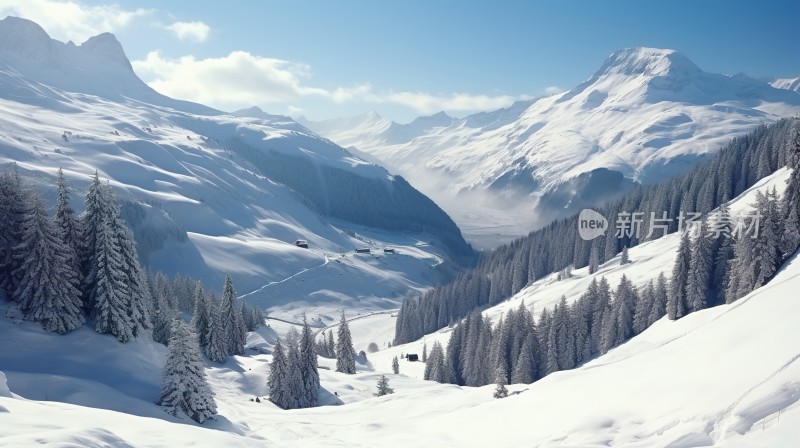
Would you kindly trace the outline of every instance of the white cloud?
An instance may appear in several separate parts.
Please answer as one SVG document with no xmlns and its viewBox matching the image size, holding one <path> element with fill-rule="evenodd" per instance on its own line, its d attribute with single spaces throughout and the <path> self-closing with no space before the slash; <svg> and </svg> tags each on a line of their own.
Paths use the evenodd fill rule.
<svg viewBox="0 0 800 448">
<path fill-rule="evenodd" d="M 206 24 L 200 21 L 186 22 L 181 22 L 179 21 L 165 27 L 165 28 L 175 33 L 176 36 L 181 40 L 197 42 L 203 42 L 207 39 L 210 32 L 210 27 Z"/>
<path fill-rule="evenodd" d="M 228 110 L 259 104 L 294 104 L 290 107 L 296 107 L 297 101 L 310 98 L 323 99 L 334 103 L 357 102 L 399 104 L 410 108 L 419 113 L 431 113 L 443 110 L 450 112 L 466 112 L 497 109 L 527 97 L 477 95 L 464 93 L 442 94 L 396 91 L 378 92 L 368 83 L 348 87 L 324 88 L 306 84 L 311 75 L 311 67 L 305 64 L 254 55 L 243 51 L 235 51 L 223 57 L 202 59 L 186 56 L 176 59 L 164 57 L 160 52 L 149 52 L 145 59 L 132 62 L 135 71 L 152 87 L 160 92 L 173 97 L 189 100 Z"/>
<path fill-rule="evenodd" d="M 392 92 L 383 97 L 382 102 L 390 102 L 405 105 L 421 113 L 431 113 L 441 111 L 463 112 L 493 110 L 508 106 L 520 98 L 507 95 L 491 96 L 479 94 L 456 93 L 447 95 L 436 95 L 418 92 Z"/>
<path fill-rule="evenodd" d="M 553 95 L 561 93 L 565 91 L 565 90 L 559 87 L 555 86 L 550 86 L 544 89 L 544 93 L 547 95 Z"/>
<path fill-rule="evenodd" d="M 64 41 L 71 40 L 77 43 L 82 43 L 90 37 L 105 32 L 113 32 L 128 26 L 136 19 L 150 14 L 154 11 L 145 9 L 126 10 L 116 5 L 102 5 L 92 6 L 71 0 L 4 0 L 0 6 L 0 18 L 9 15 L 21 17 L 34 21 L 44 28 L 53 38 Z"/>
</svg>

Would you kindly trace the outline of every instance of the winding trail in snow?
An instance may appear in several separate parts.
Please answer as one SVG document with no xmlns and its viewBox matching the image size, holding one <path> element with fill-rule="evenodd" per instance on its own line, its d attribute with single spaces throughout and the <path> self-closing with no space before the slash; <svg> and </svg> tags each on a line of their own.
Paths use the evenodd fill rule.
<svg viewBox="0 0 800 448">
<path fill-rule="evenodd" d="M 271 286 L 278 284 L 283 283 L 293 278 L 310 271 L 318 269 L 328 264 L 330 260 L 327 255 L 323 255 L 324 257 L 324 262 L 319 265 L 306 268 L 281 280 L 273 281 L 262 286 L 248 293 L 239 296 L 238 299 L 244 299 L 247 297 L 262 291 Z M 274 320 L 280 320 L 279 318 Z"/>
</svg>

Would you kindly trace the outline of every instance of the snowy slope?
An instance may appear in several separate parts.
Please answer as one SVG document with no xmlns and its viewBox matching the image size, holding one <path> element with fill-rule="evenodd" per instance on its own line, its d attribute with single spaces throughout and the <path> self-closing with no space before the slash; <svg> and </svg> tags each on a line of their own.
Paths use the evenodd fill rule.
<svg viewBox="0 0 800 448">
<path fill-rule="evenodd" d="M 443 205 L 468 235 L 521 235 L 555 217 L 568 215 L 583 207 L 582 196 L 592 196 L 595 203 L 625 191 L 633 182 L 657 182 L 686 170 L 719 148 L 733 136 L 748 132 L 757 125 L 800 113 L 800 94 L 742 75 L 724 75 L 704 72 L 682 54 L 672 50 L 634 48 L 615 51 L 595 74 L 577 87 L 560 94 L 513 105 L 507 109 L 474 115 L 422 131 L 408 142 L 394 142 L 370 120 L 364 120 L 364 130 L 337 128 L 335 122 L 304 125 L 338 142 L 372 154 Z M 561 199 L 550 203 L 547 193 L 556 191 L 575 198 L 567 208 Z M 582 175 L 583 182 L 566 183 Z M 540 201 L 536 208 L 530 206 L 531 199 Z M 343 119 L 342 125 L 359 125 Z M 610 175 L 597 169 L 611 169 Z"/>
<path fill-rule="evenodd" d="M 39 441 L 86 446 L 122 445 L 143 446 L 280 446 L 417 447 L 444 446 L 476 447 L 571 446 L 680 447 L 697 446 L 752 447 L 794 446 L 800 433 L 800 339 L 795 337 L 800 308 L 795 294 L 800 285 L 800 259 L 796 254 L 770 283 L 734 303 L 697 312 L 674 322 L 664 318 L 632 340 L 577 369 L 555 373 L 531 385 L 510 385 L 511 397 L 499 401 L 491 398 L 493 386 L 474 388 L 438 384 L 415 379 L 423 364 L 401 361 L 401 375 L 388 375 L 395 394 L 377 399 L 371 396 L 379 372 L 389 372 L 389 361 L 397 352 L 417 351 L 416 343 L 387 349 L 369 356 L 373 368 L 361 366 L 357 375 L 348 376 L 321 369 L 324 402 L 343 405 L 281 412 L 269 403 L 254 404 L 247 399 L 264 395 L 269 355 L 253 354 L 207 368 L 222 415 L 202 427 L 184 421 L 178 424 L 150 402 L 158 374 L 142 366 L 129 371 L 118 367 L 152 350 L 163 357 L 163 348 L 151 348 L 138 343 L 119 345 L 109 337 L 82 330 L 64 337 L 46 333 L 30 322 L 18 324 L 0 317 L 0 333 L 26 341 L 27 355 L 58 364 L 55 386 L 45 401 L 37 369 L 48 368 L 45 362 L 28 363 L 18 349 L 0 343 L 0 369 L 6 373 L 12 398 L 5 396 L 0 375 L 0 445 L 25 447 Z M 638 283 L 670 263 L 678 244 L 672 237 L 631 248 L 631 265 L 619 266 L 610 260 L 598 274 L 611 278 L 624 272 Z M 588 275 L 578 271 L 576 279 L 532 286 L 510 302 L 487 312 L 494 316 L 523 298 L 541 306 L 564 291 L 561 284 L 584 282 Z M 783 169 L 733 201 L 733 211 L 743 211 L 757 189 L 781 186 L 788 173 Z M 99 354 L 108 343 L 120 348 L 105 360 L 74 353 L 76 346 L 97 347 Z M 267 329 L 249 337 L 249 346 L 260 346 L 275 337 Z M 129 387 L 113 392 L 95 383 L 114 388 L 136 382 L 145 385 L 137 390 Z M 93 404 L 104 396 L 107 410 Z M 130 414 L 115 411 L 129 405 Z M 652 267 L 658 257 L 662 257 L 659 268 Z M 321 360 L 321 366 L 331 367 L 331 361 Z"/>
<path fill-rule="evenodd" d="M 297 306 L 308 304 L 321 315 L 337 315 L 340 308 L 352 308 L 354 312 L 397 308 L 400 298 L 436 283 L 449 268 L 448 245 L 439 241 L 436 231 L 426 233 L 404 230 L 401 224 L 385 231 L 330 218 L 292 185 L 265 177 L 237 148 L 297 161 L 312 172 L 300 177 L 311 179 L 327 172 L 347 177 L 350 190 L 384 188 L 391 194 L 406 184 L 381 167 L 365 161 L 285 117 L 242 118 L 159 95 L 136 77 L 120 45 L 110 33 L 97 36 L 79 46 L 52 40 L 36 23 L 10 16 L 0 22 L 0 165 L 15 162 L 21 173 L 52 197 L 53 177 L 60 166 L 75 189 L 73 207 L 82 210 L 82 194 L 95 170 L 112 184 L 127 207 L 123 208 L 136 233 L 140 254 L 150 269 L 185 274 L 204 280 L 208 288 L 220 290 L 224 273 L 231 273 L 239 294 L 288 317 L 294 316 Z M 457 228 L 441 210 L 430 214 L 457 233 Z M 352 254 L 355 247 L 376 248 L 373 257 L 357 257 Z M 429 202 L 427 198 L 407 187 L 406 196 Z M 296 239 L 309 240 L 309 250 L 293 246 Z M 398 248 L 395 256 L 382 256 L 386 245 Z M 325 189 L 336 187 L 329 179 Z M 417 203 L 400 203 L 408 209 Z"/>
<path fill-rule="evenodd" d="M 791 78 L 775 79 L 770 82 L 773 87 L 781 89 L 786 89 L 800 92 L 800 76 L 795 78 Z"/>
</svg>

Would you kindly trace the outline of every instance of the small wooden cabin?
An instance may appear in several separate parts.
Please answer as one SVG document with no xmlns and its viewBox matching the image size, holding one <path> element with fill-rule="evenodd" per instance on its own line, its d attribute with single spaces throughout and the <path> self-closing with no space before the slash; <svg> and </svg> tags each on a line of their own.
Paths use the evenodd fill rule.
<svg viewBox="0 0 800 448">
<path fill-rule="evenodd" d="M 355 251 L 357 253 L 371 253 L 371 252 L 370 248 L 356 248 Z"/>
<path fill-rule="evenodd" d="M 304 248 L 308 249 L 309 247 L 308 242 L 305 240 L 300 239 L 295 241 L 295 245 L 298 247 Z"/>
<path fill-rule="evenodd" d="M 412 361 L 414 362 L 419 361 L 418 355 L 416 354 L 407 354 L 407 361 Z"/>
<path fill-rule="evenodd" d="M 397 251 L 393 248 L 385 248 L 383 249 L 384 253 L 389 254 L 395 254 L 396 252 Z"/>
</svg>

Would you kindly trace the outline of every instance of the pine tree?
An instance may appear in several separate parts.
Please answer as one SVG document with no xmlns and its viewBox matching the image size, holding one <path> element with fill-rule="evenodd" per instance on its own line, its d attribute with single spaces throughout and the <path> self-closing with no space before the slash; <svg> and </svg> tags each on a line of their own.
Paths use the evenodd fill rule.
<svg viewBox="0 0 800 448">
<path fill-rule="evenodd" d="M 79 246 L 78 240 L 80 235 L 79 222 L 70 204 L 70 200 L 69 191 L 63 175 L 63 171 L 59 167 L 58 176 L 56 210 L 54 218 L 54 222 L 59 229 L 68 264 L 75 273 L 75 286 L 81 288 L 80 283 L 82 279 L 80 273 L 80 265 L 78 256 Z"/>
<path fill-rule="evenodd" d="M 153 331 L 152 336 L 154 341 L 166 345 L 168 345 L 171 335 L 171 331 L 174 319 L 177 318 L 176 312 L 171 309 L 163 291 L 159 291 L 155 304 L 152 320 Z"/>
<path fill-rule="evenodd" d="M 22 273 L 19 269 L 19 265 L 25 254 L 18 252 L 19 244 L 22 238 L 22 226 L 24 217 L 31 204 L 30 197 L 32 193 L 28 185 L 24 183 L 20 177 L 15 164 L 12 164 L 12 169 L 10 173 L 5 173 L 0 178 L 0 189 L 3 193 L 2 209 L 0 215 L 0 227 L 3 231 L 0 237 L 4 247 L 0 247 L 3 251 L 0 255 L 0 279 L 2 288 L 15 300 L 14 293 L 20 285 Z"/>
<path fill-rule="evenodd" d="M 446 375 L 444 361 L 444 351 L 440 343 L 436 341 L 433 346 L 429 355 L 428 361 L 425 365 L 424 378 L 426 380 L 436 381 L 442 383 L 446 382 Z"/>
<path fill-rule="evenodd" d="M 287 409 L 291 401 L 289 397 L 290 393 L 287 389 L 288 361 L 284 352 L 283 345 L 279 337 L 274 347 L 272 354 L 272 361 L 270 364 L 270 370 L 267 382 L 270 392 L 270 401 L 283 409 Z"/>
<path fill-rule="evenodd" d="M 591 248 L 589 266 L 589 273 L 592 274 L 596 273 L 599 268 L 600 262 L 600 250 L 601 250 L 599 246 L 598 239 L 595 239 L 592 244 Z"/>
<path fill-rule="evenodd" d="M 221 319 L 219 301 L 212 295 L 209 301 L 210 319 L 210 326 L 208 343 L 205 349 L 207 357 L 212 361 L 220 363 L 226 360 L 231 354 L 229 351 L 230 344 L 227 338 L 227 334 L 225 331 L 225 327 Z"/>
<path fill-rule="evenodd" d="M 84 306 L 87 311 L 93 311 L 95 306 L 94 300 L 97 298 L 91 293 L 95 288 L 97 280 L 96 275 L 98 260 L 101 250 L 98 246 L 98 238 L 105 233 L 109 222 L 108 213 L 108 206 L 105 202 L 105 198 L 102 191 L 103 187 L 96 171 L 85 196 L 84 211 L 80 216 L 80 225 L 81 235 L 79 247 L 79 257 L 83 279 Z"/>
<path fill-rule="evenodd" d="M 767 283 L 776 273 L 780 258 L 779 254 L 780 236 L 780 220 L 778 206 L 777 192 L 769 192 L 763 195 L 760 191 L 756 193 L 756 208 L 760 216 L 758 233 L 753 242 L 754 264 L 754 281 L 753 290 Z"/>
<path fill-rule="evenodd" d="M 622 251 L 620 260 L 620 264 L 622 265 L 629 264 L 630 262 L 628 251 L 628 247 L 626 246 L 625 246 Z"/>
<path fill-rule="evenodd" d="M 686 284 L 688 279 L 691 260 L 691 245 L 688 231 L 685 230 L 681 238 L 671 280 L 670 289 L 669 300 L 667 304 L 667 313 L 670 320 L 675 320 L 680 318 L 687 314 L 686 295 Z"/>
<path fill-rule="evenodd" d="M 727 281 L 725 297 L 726 297 L 726 303 L 732 303 L 745 295 L 754 289 L 755 282 L 753 265 L 755 265 L 753 247 L 753 239 L 748 235 L 744 235 L 740 234 L 735 238 L 733 246 L 733 257 L 731 264 Z"/>
<path fill-rule="evenodd" d="M 287 365 L 288 367 L 285 386 L 289 396 L 287 408 L 292 409 L 307 407 L 304 395 L 304 382 L 301 367 L 302 362 L 298 345 L 299 341 L 299 336 L 293 327 L 286 338 L 287 352 Z"/>
<path fill-rule="evenodd" d="M 656 281 L 654 298 L 651 306 L 647 325 L 648 327 L 663 317 L 666 313 L 666 309 L 669 293 L 668 284 L 665 276 L 663 272 L 661 272 Z"/>
<path fill-rule="evenodd" d="M 318 370 L 318 363 L 316 354 L 314 350 L 314 338 L 309 326 L 304 315 L 303 322 L 304 323 L 300 341 L 299 351 L 300 359 L 300 369 L 303 381 L 302 396 L 301 401 L 304 407 L 317 406 L 320 384 L 320 380 Z"/>
<path fill-rule="evenodd" d="M 336 357 L 337 361 L 336 366 L 336 371 L 341 373 L 352 374 L 356 373 L 355 359 L 355 352 L 353 348 L 351 334 L 343 311 L 342 311 L 340 323 L 338 329 L 338 335 L 336 347 Z"/>
<path fill-rule="evenodd" d="M 422 361 L 423 363 L 427 362 L 427 345 L 424 341 L 423 346 L 422 357 Z"/>
<path fill-rule="evenodd" d="M 327 357 L 332 359 L 336 357 L 336 346 L 335 346 L 333 334 L 332 330 L 329 330 L 328 334 L 327 343 Z"/>
<path fill-rule="evenodd" d="M 382 396 L 394 393 L 393 389 L 389 387 L 389 383 L 388 379 L 385 375 L 381 375 L 378 381 L 377 387 L 377 391 L 375 396 Z"/>
<path fill-rule="evenodd" d="M 77 286 L 75 266 L 70 264 L 69 250 L 62 241 L 59 228 L 55 226 L 48 216 L 43 199 L 37 194 L 33 194 L 31 208 L 24 218 L 21 228 L 21 240 L 15 248 L 22 256 L 19 260 L 19 266 L 14 274 L 20 281 L 13 296 L 25 313 L 26 318 L 39 322 L 45 330 L 63 334 L 80 327 L 84 321 L 81 298 Z"/>
<path fill-rule="evenodd" d="M 394 356 L 392 362 L 392 370 L 394 374 L 399 374 L 399 362 L 397 356 Z"/>
<path fill-rule="evenodd" d="M 200 346 L 204 347 L 208 345 L 209 335 L 211 328 L 210 304 L 202 286 L 202 282 L 198 281 L 196 284 L 194 299 L 195 305 L 191 323 L 198 335 Z"/>
<path fill-rule="evenodd" d="M 240 310 L 236 305 L 236 299 L 232 281 L 230 275 L 226 275 L 219 311 L 218 322 L 227 344 L 226 352 L 228 356 L 233 355 L 243 355 L 246 337 L 246 332 L 241 315 Z"/>
<path fill-rule="evenodd" d="M 182 414 L 199 423 L 211 418 L 217 414 L 216 404 L 206 378 L 196 334 L 191 329 L 188 325 L 177 319 L 173 323 L 172 334 L 169 344 L 169 352 L 165 366 L 159 404 L 165 407 L 168 413 L 178 416 Z"/>
<path fill-rule="evenodd" d="M 495 399 L 504 398 L 508 396 L 508 391 L 506 387 L 507 381 L 507 373 L 503 369 L 502 365 L 500 365 L 496 368 L 494 376 L 496 387 L 493 396 Z"/>
<path fill-rule="evenodd" d="M 800 127 L 795 127 L 792 147 L 787 162 L 792 171 L 783 194 L 781 207 L 782 217 L 783 233 L 781 236 L 780 248 L 784 258 L 787 258 L 795 253 L 800 247 Z"/>
<path fill-rule="evenodd" d="M 533 357 L 534 337 L 533 335 L 529 335 L 524 342 L 518 358 L 515 363 L 514 370 L 512 374 L 512 384 L 531 384 L 535 379 L 534 373 L 535 371 L 535 366 Z"/>
<path fill-rule="evenodd" d="M 649 319 L 655 298 L 656 294 L 656 289 L 653 281 L 651 280 L 646 286 L 642 292 L 640 300 L 636 302 L 633 325 L 634 334 L 639 334 L 649 327 Z"/>
<path fill-rule="evenodd" d="M 686 289 L 688 310 L 687 308 L 687 313 L 701 310 L 707 307 L 711 299 L 710 294 L 711 287 L 710 283 L 712 274 L 713 264 L 712 244 L 707 235 L 708 231 L 706 221 L 702 221 L 700 225 L 700 229 L 692 244 L 690 264 Z"/>
</svg>

